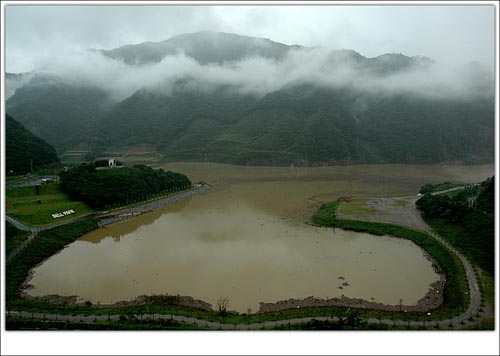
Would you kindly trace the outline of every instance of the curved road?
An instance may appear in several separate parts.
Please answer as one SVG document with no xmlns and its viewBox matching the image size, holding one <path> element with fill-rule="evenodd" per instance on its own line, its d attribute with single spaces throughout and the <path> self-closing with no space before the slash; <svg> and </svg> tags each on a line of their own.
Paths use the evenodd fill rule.
<svg viewBox="0 0 500 356">
<path fill-rule="evenodd" d="M 450 319 L 438 321 L 411 321 L 369 318 L 367 323 L 374 323 L 403 326 L 415 328 L 422 327 L 437 328 L 449 328 L 476 325 L 483 317 L 487 317 L 487 313 L 481 308 L 481 296 L 475 273 L 473 268 L 466 258 L 461 254 L 452 246 L 430 228 L 421 217 L 417 210 L 415 210 L 422 225 L 426 227 L 425 231 L 445 246 L 458 257 L 464 267 L 468 281 L 470 301 L 469 306 L 465 312 Z M 205 327 L 211 329 L 234 330 L 251 330 L 281 326 L 285 325 L 305 323 L 313 320 L 328 321 L 337 321 L 338 317 L 311 317 L 271 321 L 259 323 L 245 324 L 227 324 L 216 322 L 211 322 L 206 320 L 170 314 L 143 314 L 135 316 L 141 319 L 171 319 L 187 323 L 194 323 L 201 327 Z M 119 320 L 120 315 L 71 315 L 55 314 L 35 313 L 20 311 L 7 311 L 7 316 L 21 317 L 46 320 L 57 320 L 78 323 L 82 322 L 91 323 L 108 320 Z M 416 200 L 420 197 L 411 198 L 414 207 Z M 459 189 L 454 187 L 452 190 Z"/>
</svg>

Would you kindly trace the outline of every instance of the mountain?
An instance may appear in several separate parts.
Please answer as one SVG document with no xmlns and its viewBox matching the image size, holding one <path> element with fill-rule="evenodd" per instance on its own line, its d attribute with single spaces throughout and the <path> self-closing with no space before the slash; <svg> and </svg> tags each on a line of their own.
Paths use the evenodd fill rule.
<svg viewBox="0 0 500 356">
<path fill-rule="evenodd" d="M 111 58 L 121 60 L 127 64 L 136 65 L 140 65 L 155 62 L 159 62 L 167 56 L 182 53 L 194 59 L 201 64 L 218 63 L 228 62 L 241 60 L 250 57 L 262 57 L 270 59 L 279 60 L 283 59 L 289 50 L 301 48 L 300 46 L 289 46 L 266 39 L 250 37 L 227 33 L 208 31 L 189 34 L 182 34 L 160 42 L 146 42 L 135 45 L 128 45 L 109 50 L 98 50 L 104 55 Z"/>
<path fill-rule="evenodd" d="M 59 163 L 59 159 L 54 148 L 44 141 L 30 132 L 21 124 L 10 116 L 6 114 L 6 170 L 7 174 L 22 174 L 30 172 L 32 167 L 36 169 L 46 165 Z"/>
<path fill-rule="evenodd" d="M 258 38 L 228 33 L 208 31 L 179 35 L 160 42 L 146 42 L 135 45 L 127 45 L 109 50 L 96 50 L 109 58 L 122 61 L 130 65 L 141 65 L 160 62 L 167 56 L 182 54 L 192 58 L 202 65 L 217 63 L 218 64 L 235 62 L 254 57 L 260 57 L 277 61 L 282 61 L 289 53 L 299 50 L 313 50 L 318 48 L 313 48 L 296 45 L 287 45 L 262 38 Z M 379 74 L 386 74 L 406 70 L 418 66 L 427 66 L 434 62 L 430 59 L 422 56 L 410 57 L 399 54 L 386 54 L 373 58 L 367 58 L 352 50 L 333 50 L 329 56 L 330 65 L 334 66 L 348 62 L 359 70 L 365 70 Z"/>
<path fill-rule="evenodd" d="M 21 87 L 28 83 L 31 78 L 33 77 L 33 73 L 29 72 L 25 73 L 7 73 L 9 72 L 5 73 L 5 79 L 8 84 L 6 86 L 5 99 L 7 100 L 12 96 L 13 96 L 16 90 Z"/>
<path fill-rule="evenodd" d="M 6 111 L 14 117 L 36 135 L 42 138 L 61 151 L 66 149 L 81 139 L 81 135 L 85 133 L 86 126 L 94 120 L 101 117 L 107 106 L 107 93 L 95 87 L 80 85 L 75 85 L 53 75 L 43 74 L 35 74 L 29 82 L 16 90 L 14 95 L 6 102 Z"/>
<path fill-rule="evenodd" d="M 210 161 L 241 164 L 287 165 L 291 164 L 308 165 L 357 163 L 431 163 L 457 161 L 472 163 L 491 162 L 494 158 L 494 93 L 491 74 L 478 64 L 469 64 L 462 71 L 470 88 L 466 95 L 444 95 L 440 88 L 412 90 L 412 82 L 401 89 L 373 87 L 373 83 L 391 84 L 395 81 L 419 81 L 433 75 L 434 61 L 426 57 L 412 57 L 394 53 L 368 58 L 352 50 L 327 50 L 282 44 L 265 39 L 214 32 L 200 32 L 177 36 L 165 41 L 125 46 L 110 50 L 98 50 L 107 58 L 107 64 L 120 62 L 117 68 L 126 68 L 125 75 L 149 78 L 127 97 L 115 101 L 109 91 L 88 81 L 82 83 L 59 76 L 37 73 L 7 101 L 6 109 L 29 129 L 55 146 L 60 153 L 79 147 L 89 147 L 99 156 L 131 146 L 148 145 L 166 160 Z M 267 75 L 278 68 L 281 76 L 286 76 L 290 71 L 307 72 L 319 55 L 323 56 L 311 74 L 316 80 L 293 79 L 280 85 L 270 85 Z M 177 67 L 154 66 L 165 58 L 181 52 L 198 63 L 194 72 L 177 72 Z M 260 71 L 260 67 L 250 67 L 250 72 L 242 74 L 237 71 L 242 61 L 252 57 L 262 57 L 272 61 L 271 72 Z M 242 89 L 241 79 L 255 86 L 252 77 L 259 78 L 271 89 L 252 91 Z M 148 85 L 151 78 L 169 73 L 166 85 Z M 329 73 L 336 74 L 326 79 L 341 77 L 339 85 L 327 85 L 321 78 Z M 148 76 L 147 68 L 153 68 L 153 76 Z M 203 76 L 203 71 L 212 71 L 209 76 Z M 426 94 L 432 89 L 437 95 Z M 280 75 L 271 80 L 281 80 Z"/>
</svg>

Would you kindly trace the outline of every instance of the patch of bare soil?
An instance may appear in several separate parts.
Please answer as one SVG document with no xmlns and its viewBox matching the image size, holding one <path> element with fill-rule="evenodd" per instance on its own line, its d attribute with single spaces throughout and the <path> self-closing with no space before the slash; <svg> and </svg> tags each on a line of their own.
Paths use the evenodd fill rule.
<svg viewBox="0 0 500 356">
<path fill-rule="evenodd" d="M 384 222 L 403 226 L 423 231 L 427 231 L 428 229 L 415 205 L 415 201 L 419 198 L 414 196 L 413 197 L 379 198 L 368 199 L 365 204 L 366 208 L 371 208 L 375 210 L 373 214 L 358 216 L 359 215 L 344 214 L 339 211 L 339 218 L 344 219 L 363 220 L 373 222 Z M 350 203 L 341 203 L 345 205 Z"/>
</svg>

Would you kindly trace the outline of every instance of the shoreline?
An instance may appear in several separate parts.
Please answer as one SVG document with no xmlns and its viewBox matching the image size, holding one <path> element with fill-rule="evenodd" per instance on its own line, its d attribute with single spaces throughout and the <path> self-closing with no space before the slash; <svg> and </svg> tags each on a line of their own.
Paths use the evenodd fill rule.
<svg viewBox="0 0 500 356">
<path fill-rule="evenodd" d="M 200 187 L 162 198 L 144 203 L 133 207 L 123 209 L 113 212 L 103 212 L 97 216 L 102 219 L 98 223 L 99 229 L 114 223 L 131 219 L 144 213 L 150 212 L 161 208 L 194 195 L 200 193 L 210 190 L 210 185 L 205 184 Z"/>
<path fill-rule="evenodd" d="M 258 302 L 260 306 L 255 314 L 259 314 L 298 308 L 329 306 L 342 307 L 348 307 L 386 311 L 397 311 L 401 310 L 413 312 L 426 312 L 442 306 L 444 299 L 444 290 L 446 275 L 435 259 L 423 248 L 409 239 L 405 238 L 421 250 L 424 256 L 431 264 L 439 279 L 431 284 L 426 294 L 413 305 L 394 305 L 375 302 L 359 298 L 354 298 L 342 296 L 325 299 L 312 296 L 304 298 L 291 298 L 274 302 Z M 102 219 L 99 223 L 99 229 L 114 223 L 128 220 L 147 212 L 150 212 L 202 192 L 208 191 L 211 187 L 204 185 L 198 188 L 129 208 L 116 211 L 113 217 Z M 55 294 L 36 296 L 29 295 L 27 291 L 35 287 L 30 284 L 35 269 L 44 263 L 50 258 L 64 250 L 64 248 L 30 269 L 27 277 L 21 286 L 21 299 L 37 299 L 53 304 L 84 305 L 88 302 L 77 295 L 66 296 Z M 153 296 L 145 295 L 140 295 L 128 300 L 122 300 L 111 303 L 101 304 L 91 304 L 102 308 L 118 308 L 144 304 L 147 299 Z M 177 305 L 208 310 L 214 310 L 211 303 L 189 296 L 176 296 L 182 303 Z M 392 238 L 400 239 L 401 238 L 390 235 L 386 235 Z M 320 226 L 313 223 L 312 225 Z"/>
</svg>

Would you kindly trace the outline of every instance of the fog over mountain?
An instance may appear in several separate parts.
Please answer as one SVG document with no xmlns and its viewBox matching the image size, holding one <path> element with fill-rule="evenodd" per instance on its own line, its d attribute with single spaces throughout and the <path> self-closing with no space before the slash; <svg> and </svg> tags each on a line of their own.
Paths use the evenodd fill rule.
<svg viewBox="0 0 500 356">
<path fill-rule="evenodd" d="M 458 160 L 484 161 L 493 157 L 494 135 L 488 131 L 494 126 L 493 96 L 494 88 L 493 74 L 486 66 L 476 62 L 454 65 L 438 62 L 428 57 L 390 53 L 368 58 L 353 50 L 334 50 L 323 47 L 290 46 L 267 39 L 210 31 L 204 31 L 176 36 L 160 42 L 148 42 L 111 49 L 63 50 L 40 59 L 28 82 L 18 87 L 7 103 L 7 110 L 32 131 L 52 144 L 61 152 L 82 143 L 89 144 L 100 152 L 109 148 L 137 144 L 151 144 L 169 160 L 209 160 L 248 164 L 332 164 L 346 161 L 412 163 Z M 15 82 L 7 77 L 7 93 L 13 93 Z M 466 151 L 463 147 L 463 140 L 471 142 Z M 417 132 L 420 139 L 416 141 L 410 131 Z M 394 135 L 399 130 L 405 133 Z"/>
<path fill-rule="evenodd" d="M 108 92 L 113 99 L 122 100 L 141 88 L 168 93 L 178 79 L 188 79 L 191 89 L 210 90 L 219 85 L 229 85 L 241 93 L 262 96 L 294 83 L 309 83 L 333 88 L 347 86 L 363 91 L 382 91 L 387 93 L 405 91 L 431 96 L 452 96 L 491 95 L 493 78 L 485 66 L 468 64 L 455 67 L 420 56 L 409 57 L 402 54 L 388 53 L 372 58 L 367 58 L 352 50 L 332 50 L 320 47 L 313 48 L 280 44 L 269 40 L 216 32 L 202 32 L 182 35 L 161 42 L 147 42 L 136 45 L 130 45 L 110 50 L 90 50 L 58 53 L 41 60 L 35 72 L 55 75 L 65 81 L 77 85 L 89 85 L 96 86 Z"/>
</svg>

